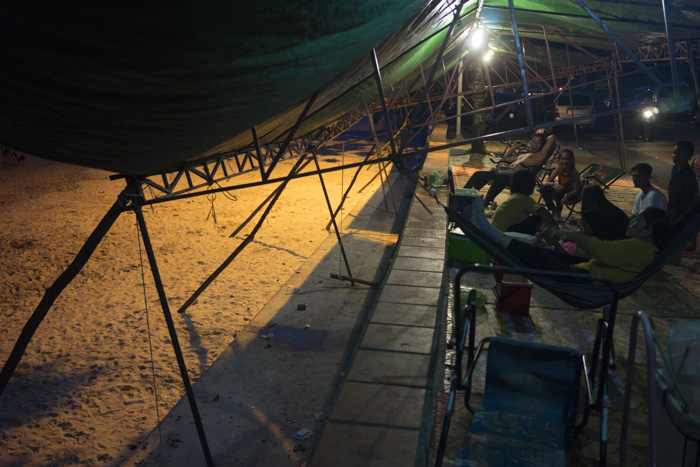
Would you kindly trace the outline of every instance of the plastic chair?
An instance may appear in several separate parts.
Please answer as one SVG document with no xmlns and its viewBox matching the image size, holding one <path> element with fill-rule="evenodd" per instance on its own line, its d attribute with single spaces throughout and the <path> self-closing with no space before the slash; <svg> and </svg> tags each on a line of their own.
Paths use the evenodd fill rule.
<svg viewBox="0 0 700 467">
<path fill-rule="evenodd" d="M 532 139 L 535 135 L 540 134 L 544 135 L 545 137 L 551 135 L 552 129 L 550 128 L 541 128 L 536 130 L 528 140 L 528 143 L 515 150 L 516 155 L 529 151 L 530 143 Z M 501 140 L 500 142 L 506 145 L 505 149 L 501 152 L 491 152 L 491 155 L 495 157 L 502 157 L 514 144 L 518 140 Z"/>
<path fill-rule="evenodd" d="M 530 166 L 529 169 L 535 174 L 537 186 L 542 186 L 542 185 L 550 175 L 554 169 L 553 164 L 559 157 L 560 143 L 555 143 L 552 148 L 552 149 L 547 158 L 543 164 L 539 166 Z"/>
</svg>

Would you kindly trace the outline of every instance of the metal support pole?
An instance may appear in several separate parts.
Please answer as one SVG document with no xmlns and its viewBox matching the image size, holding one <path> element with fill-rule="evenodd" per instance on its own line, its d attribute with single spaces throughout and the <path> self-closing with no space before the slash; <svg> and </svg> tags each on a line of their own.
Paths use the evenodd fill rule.
<svg viewBox="0 0 700 467">
<path fill-rule="evenodd" d="M 320 166 L 318 161 L 316 152 L 313 152 L 313 159 L 319 174 L 319 178 L 324 195 L 334 228 L 338 242 L 343 258 L 351 285 L 354 286 L 354 280 L 352 279 L 352 275 L 348 259 L 343 245 L 340 231 L 336 222 L 332 207 L 325 184 L 322 173 L 320 173 Z"/>
<path fill-rule="evenodd" d="M 618 36 L 586 5 L 583 0 L 575 0 L 588 15 L 613 39 L 635 62 L 639 68 L 659 86 L 665 89 L 666 87 L 659 79 L 658 77 L 651 72 L 635 54 L 630 48 L 626 46 Z"/>
<path fill-rule="evenodd" d="M 384 113 L 384 117 L 388 130 L 392 154 L 397 154 L 394 139 L 394 134 L 392 122 L 388 110 L 381 77 L 380 69 L 375 49 L 373 47 L 371 55 L 374 70 L 374 74 L 382 107 Z"/>
<path fill-rule="evenodd" d="M 435 62 L 432 67 L 426 83 L 420 94 L 419 100 L 412 110 L 409 116 L 409 132 L 411 131 L 416 120 L 420 113 L 423 102 L 428 94 L 428 90 L 433 80 L 439 64 L 442 62 L 447 45 L 456 25 L 460 19 L 461 10 L 466 0 L 461 0 L 455 9 L 454 16 L 439 50 Z M 402 144 L 399 150 L 400 153 L 408 143 L 408 141 L 402 141 Z"/>
<path fill-rule="evenodd" d="M 613 92 L 613 85 L 611 81 L 611 75 L 616 70 L 612 69 L 606 73 L 606 82 L 608 90 L 608 101 L 611 109 L 613 108 L 617 108 L 613 102 L 613 98 L 615 94 Z M 618 150 L 619 155 L 621 151 L 620 132 L 617 116 L 612 116 L 613 125 L 616 139 L 616 146 Z"/>
<path fill-rule="evenodd" d="M 46 291 L 39 304 L 25 325 L 0 373 L 0 395 L 1 395 L 24 354 L 31 339 L 53 304 L 62 292 L 78 274 L 94 252 L 97 247 L 121 213 L 125 211 L 131 197 L 139 195 L 140 184 L 131 180 L 85 242 L 73 261 L 68 267 L 54 282 Z"/>
<path fill-rule="evenodd" d="M 458 72 L 457 95 L 456 110 L 457 114 L 456 119 L 456 125 L 455 136 L 459 141 L 459 137 L 461 137 L 461 116 L 462 102 L 463 80 L 463 62 L 461 59 L 458 65 Z"/>
<path fill-rule="evenodd" d="M 641 319 L 646 352 L 645 354 L 646 360 L 648 399 L 648 414 L 649 440 L 649 465 L 657 466 L 657 448 L 658 430 L 656 422 L 657 401 L 656 394 L 656 355 L 654 344 L 653 327 L 647 315 L 640 311 L 633 317 L 630 335 L 629 353 L 627 358 L 626 377 L 620 439 L 620 465 L 627 465 L 628 438 L 629 419 L 632 391 L 639 323 Z"/>
<path fill-rule="evenodd" d="M 297 130 L 306 117 L 311 107 L 315 101 L 319 93 L 317 89 L 307 102 L 302 112 L 293 127 L 289 131 L 287 138 L 279 150 L 278 153 L 273 160 L 265 175 L 265 179 L 269 178 L 270 175 L 278 162 L 282 157 L 286 151 Z"/>
<path fill-rule="evenodd" d="M 552 90 L 557 89 L 557 84 L 551 55 L 551 51 L 547 33 L 547 29 L 543 25 L 543 31 L 544 37 L 548 58 L 551 76 L 552 82 Z"/>
<path fill-rule="evenodd" d="M 678 92 L 678 85 L 676 57 L 675 52 L 673 36 L 671 19 L 670 17 L 672 5 L 667 4 L 667 0 L 662 0 L 662 6 L 664 17 L 665 28 L 669 53 L 672 84 L 674 93 Z"/>
<path fill-rule="evenodd" d="M 183 383 L 194 420 L 195 424 L 206 462 L 207 466 L 213 466 L 214 464 L 209 448 L 194 394 L 189 378 L 185 361 L 180 346 L 176 330 L 160 275 L 144 217 L 140 205 L 136 204 L 134 210 L 137 220 L 155 284 L 170 336 Z"/>
<path fill-rule="evenodd" d="M 698 81 L 697 74 L 695 66 L 695 59 L 694 55 L 696 50 L 689 40 L 687 43 L 688 55 L 688 63 L 691 73 L 693 80 L 696 98 L 696 102 L 700 110 L 700 87 Z"/>
<path fill-rule="evenodd" d="M 342 208 L 346 199 L 355 183 L 360 172 L 363 169 L 364 165 L 360 165 L 357 169 L 351 181 L 342 198 L 340 203 L 336 209 L 332 214 L 332 218 L 324 229 L 329 230 L 333 222 L 333 220 L 338 214 Z M 363 162 L 367 162 L 372 153 L 376 146 L 374 144 L 365 157 Z M 323 172 L 319 172 L 320 176 Z M 385 203 L 386 205 L 386 198 Z"/>
<path fill-rule="evenodd" d="M 239 225 L 229 236 L 231 238 L 235 237 L 257 214 L 265 205 L 272 198 L 277 195 L 281 188 L 281 185 L 274 189 L 259 206 L 250 214 L 248 218 Z M 303 170 L 307 165 L 311 163 L 311 160 L 307 160 L 298 170 Z"/>
<path fill-rule="evenodd" d="M 623 126 L 622 113 L 618 113 L 617 115 L 619 130 L 619 135 L 620 149 L 619 153 L 620 161 L 620 167 L 626 171 L 626 147 L 624 137 L 624 131 Z M 614 78 L 616 95 L 617 107 L 619 110 L 621 106 L 618 72 L 619 58 L 619 52 L 616 44 L 615 48 L 616 52 L 616 62 L 614 65 Z"/>
<path fill-rule="evenodd" d="M 191 198 L 215 193 L 228 192 L 261 186 L 273 183 L 277 183 L 285 181 L 289 176 L 270 179 L 266 182 L 258 181 L 259 182 L 246 183 L 230 187 L 209 188 L 205 190 L 193 193 L 186 193 L 165 197 L 151 199 L 144 202 L 143 206 L 156 204 L 160 204 L 166 202 Z M 324 169 L 321 171 L 325 173 L 357 167 L 365 165 L 363 161 Z M 292 179 L 298 179 L 317 175 L 317 171 L 313 170 L 302 173 L 297 173 L 291 176 Z M 373 163 L 390 162 L 389 158 L 380 158 L 370 162 Z"/>
<path fill-rule="evenodd" d="M 265 171 L 263 158 L 261 146 L 258 133 L 257 134 L 257 129 L 254 125 L 251 129 L 253 137 L 255 147 L 258 160 L 261 177 L 263 181 L 267 181 L 269 175 Z"/>
<path fill-rule="evenodd" d="M 373 115 L 369 111 L 369 110 L 365 105 L 368 116 L 371 131 L 373 136 L 378 157 L 382 157 L 382 153 L 381 144 L 376 133 L 373 120 Z M 378 172 L 381 179 L 381 185 L 384 201 L 386 211 L 388 212 L 388 205 L 386 197 L 386 192 L 384 186 L 383 168 L 382 164 L 378 164 Z M 395 202 L 393 196 L 393 192 L 391 192 L 391 186 L 389 185 L 390 192 L 392 197 L 392 201 L 396 210 Z"/>
<path fill-rule="evenodd" d="M 526 76 L 524 60 L 522 52 L 521 44 L 517 25 L 516 21 L 514 4 L 513 0 L 509 0 L 509 5 L 512 25 L 519 64 L 522 83 L 526 106 L 526 110 L 528 125 L 530 127 L 534 126 L 531 105 L 529 97 L 529 93 Z"/>
<path fill-rule="evenodd" d="M 234 251 L 200 286 L 184 304 L 178 309 L 178 313 L 183 313 L 201 294 L 228 266 L 238 255 L 254 238 L 264 221 L 286 186 L 289 182 L 296 175 L 305 159 L 306 155 L 302 155 L 298 160 L 282 183 L 279 190 L 275 195 L 268 205 L 265 211 L 254 228 L 244 240 Z"/>
</svg>

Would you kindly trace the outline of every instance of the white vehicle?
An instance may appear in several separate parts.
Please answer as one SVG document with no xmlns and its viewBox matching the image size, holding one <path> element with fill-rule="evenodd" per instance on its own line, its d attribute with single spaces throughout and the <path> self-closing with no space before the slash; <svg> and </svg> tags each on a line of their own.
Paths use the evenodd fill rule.
<svg viewBox="0 0 700 467">
<path fill-rule="evenodd" d="M 592 127 L 595 123 L 595 107 L 592 100 L 589 95 L 569 93 L 564 91 L 554 103 L 554 120 L 558 121 L 585 116 L 590 116 L 592 118 L 580 120 L 575 122 L 577 126 L 586 127 Z"/>
</svg>

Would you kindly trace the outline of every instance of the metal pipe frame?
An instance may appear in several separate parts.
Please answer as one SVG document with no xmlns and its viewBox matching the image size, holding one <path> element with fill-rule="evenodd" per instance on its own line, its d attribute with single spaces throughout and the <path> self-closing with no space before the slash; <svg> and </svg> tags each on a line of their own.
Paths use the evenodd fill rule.
<svg viewBox="0 0 700 467">
<path fill-rule="evenodd" d="M 670 58 L 671 73 L 673 90 L 674 92 L 678 92 L 678 86 L 677 69 L 674 46 L 672 24 L 670 18 L 670 11 L 673 5 L 667 4 L 667 0 L 661 0 L 667 41 Z"/>
<path fill-rule="evenodd" d="M 324 195 L 329 212 L 331 216 L 331 221 L 333 224 L 336 236 L 350 281 L 354 287 L 354 282 L 350 266 L 342 240 L 341 233 L 336 222 L 334 213 L 326 187 L 316 153 L 314 152 L 312 156 L 314 162 L 318 172 L 319 179 Z M 340 270 L 339 274 L 343 273 Z"/>
<path fill-rule="evenodd" d="M 526 107 L 527 119 L 529 127 L 532 127 L 534 123 L 533 120 L 531 104 L 529 98 L 529 94 L 525 69 L 525 64 L 520 41 L 515 13 L 515 9 L 513 0 L 508 0 L 512 23 L 512 27 L 515 39 L 515 44 L 520 70 L 522 85 L 524 92 Z"/>
<path fill-rule="evenodd" d="M 306 116 L 319 94 L 320 90 L 316 90 L 309 100 L 308 100 L 295 125 L 289 130 L 287 138 L 273 160 L 263 176 L 263 180 L 266 180 L 270 176 L 276 165 L 282 158 L 301 123 L 305 120 Z"/>
<path fill-rule="evenodd" d="M 656 394 L 656 354 L 655 350 L 653 326 L 649 317 L 644 312 L 640 311 L 633 316 L 630 334 L 628 358 L 625 372 L 626 376 L 620 439 L 620 466 L 627 466 L 628 432 L 631 400 L 633 387 L 639 323 L 641 322 L 644 335 L 648 394 L 647 392 L 649 440 L 649 465 L 657 466 L 657 436 L 656 416 L 658 404 Z"/>
<path fill-rule="evenodd" d="M 199 440 L 201 445 L 207 466 L 213 467 L 214 463 L 211 454 L 204 429 L 201 419 L 183 355 L 163 284 L 159 272 L 157 263 L 141 207 L 137 199 L 133 204 L 137 221 L 146 253 L 165 320 L 176 358 L 176 359 L 194 421 Z"/>
<path fill-rule="evenodd" d="M 633 58 L 638 67 L 643 70 L 645 74 L 660 87 L 665 89 L 665 85 L 660 81 L 658 77 L 651 72 L 634 54 L 632 50 L 628 48 L 621 39 L 585 4 L 583 0 L 575 0 L 578 5 L 614 40 L 621 48 L 627 52 L 629 56 Z"/>
</svg>

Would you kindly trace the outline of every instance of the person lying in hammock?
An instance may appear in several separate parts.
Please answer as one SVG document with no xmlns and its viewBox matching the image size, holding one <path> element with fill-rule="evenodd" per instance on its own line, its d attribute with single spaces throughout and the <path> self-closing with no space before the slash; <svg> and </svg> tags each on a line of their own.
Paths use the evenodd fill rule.
<svg viewBox="0 0 700 467">
<path fill-rule="evenodd" d="M 591 259 L 586 259 L 530 245 L 512 238 L 508 236 L 491 225 L 485 215 L 483 199 L 479 196 L 471 205 L 464 209 L 463 215 L 480 230 L 497 244 L 525 263 L 528 267 L 558 271 L 595 274 L 608 279 L 613 282 L 622 282 L 633 278 L 643 271 L 654 259 L 668 230 L 670 222 L 666 212 L 656 208 L 648 208 L 635 219 L 630 222 L 627 231 L 628 238 L 622 240 L 606 241 L 577 232 L 564 232 L 543 224 L 540 230 L 548 237 L 557 240 L 563 239 L 576 243 L 578 248 L 587 252 Z"/>
</svg>

